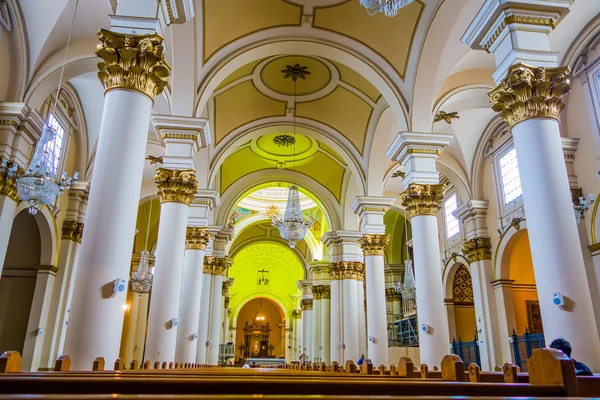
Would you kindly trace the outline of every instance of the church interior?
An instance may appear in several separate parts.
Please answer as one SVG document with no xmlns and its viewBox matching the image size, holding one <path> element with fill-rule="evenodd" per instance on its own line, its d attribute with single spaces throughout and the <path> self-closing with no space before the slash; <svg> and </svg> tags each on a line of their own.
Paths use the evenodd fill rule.
<svg viewBox="0 0 600 400">
<path fill-rule="evenodd" d="M 318 396 L 336 398 L 376 395 L 394 397 L 443 396 L 600 397 L 600 338 L 600 85 L 600 1 L 587 0 L 0 0 L 0 400 L 35 394 L 41 399 L 126 398 L 138 395 L 201 396 Z"/>
</svg>

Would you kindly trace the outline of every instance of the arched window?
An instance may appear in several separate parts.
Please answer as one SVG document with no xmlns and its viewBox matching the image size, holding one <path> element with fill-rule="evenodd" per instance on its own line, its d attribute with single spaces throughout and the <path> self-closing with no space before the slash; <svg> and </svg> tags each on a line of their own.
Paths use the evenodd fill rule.
<svg viewBox="0 0 600 400">
<path fill-rule="evenodd" d="M 64 161 L 69 142 L 69 139 L 73 131 L 78 129 L 74 113 L 75 109 L 73 105 L 69 93 L 62 89 L 58 99 L 58 103 L 55 107 L 55 93 L 48 97 L 43 106 L 41 114 L 45 119 L 47 124 L 54 128 L 56 134 L 53 140 L 47 143 L 46 151 L 50 154 L 49 161 L 48 170 L 56 176 L 60 176 L 64 167 Z"/>
<path fill-rule="evenodd" d="M 519 171 L 517 157 L 515 148 L 512 147 L 499 157 L 499 164 L 502 188 L 504 204 L 508 204 L 522 196 L 522 191 Z"/>
<path fill-rule="evenodd" d="M 65 137 L 65 129 L 56 117 L 51 113 L 49 113 L 47 120 L 48 125 L 53 128 L 56 133 L 54 139 L 46 143 L 46 147 L 45 151 L 50 155 L 48 170 L 55 176 L 57 176 L 59 171 L 59 163 L 62 153 L 63 145 Z"/>
<path fill-rule="evenodd" d="M 445 199 L 444 204 L 444 217 L 445 222 L 446 238 L 449 239 L 460 233 L 460 225 L 458 219 L 454 217 L 453 212 L 457 209 L 458 205 L 458 199 L 456 193 L 453 193 Z"/>
</svg>

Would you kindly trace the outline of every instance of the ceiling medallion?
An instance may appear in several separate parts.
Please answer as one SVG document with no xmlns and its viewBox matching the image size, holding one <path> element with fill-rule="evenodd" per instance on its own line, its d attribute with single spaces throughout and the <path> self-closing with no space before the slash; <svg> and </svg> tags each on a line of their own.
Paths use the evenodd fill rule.
<svg viewBox="0 0 600 400">
<path fill-rule="evenodd" d="M 286 134 L 281 134 L 283 135 L 278 135 L 273 138 L 273 143 L 277 145 L 279 147 L 288 147 L 295 144 L 296 142 L 295 138 L 293 136 Z"/>
<path fill-rule="evenodd" d="M 388 17 L 393 17 L 397 14 L 398 10 L 408 5 L 414 1 L 412 0 L 360 0 L 360 4 L 367 8 L 368 13 L 372 16 L 377 13 L 382 12 Z"/>
<path fill-rule="evenodd" d="M 299 78 L 304 79 L 302 80 L 306 79 L 306 75 L 310 75 L 310 71 L 308 71 L 308 67 L 306 66 L 301 66 L 298 63 L 293 66 L 289 65 L 287 65 L 285 69 L 280 72 L 285 73 L 284 78 L 286 79 L 291 77 L 293 81 L 295 81 Z"/>
</svg>

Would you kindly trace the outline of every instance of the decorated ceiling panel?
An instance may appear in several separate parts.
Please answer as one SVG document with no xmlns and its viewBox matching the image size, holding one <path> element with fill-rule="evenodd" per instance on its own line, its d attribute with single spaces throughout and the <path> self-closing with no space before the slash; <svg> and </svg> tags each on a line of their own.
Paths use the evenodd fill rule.
<svg viewBox="0 0 600 400">
<path fill-rule="evenodd" d="M 215 139 L 214 143 L 218 146 L 226 136 L 239 127 L 265 118 L 276 117 L 293 122 L 293 115 L 323 124 L 340 133 L 353 145 L 357 153 L 363 154 L 370 120 L 377 113 L 373 113 L 375 108 L 385 107 L 385 104 L 375 104 L 381 95 L 375 87 L 359 74 L 346 66 L 325 59 L 305 56 L 277 56 L 250 63 L 240 68 L 229 76 L 215 93 L 213 107 L 215 126 Z M 303 73 L 296 81 L 290 78 L 290 72 L 299 67 Z"/>
<path fill-rule="evenodd" d="M 313 139 L 300 134 L 267 134 L 254 139 L 250 142 L 241 146 L 222 163 L 220 171 L 220 190 L 223 194 L 233 183 L 251 173 L 267 169 L 284 168 L 293 170 L 311 177 L 329 190 L 339 202 L 341 198 L 344 178 L 347 167 L 339 155 L 335 153 L 332 149 Z"/>
<path fill-rule="evenodd" d="M 391 64 L 400 76 L 404 77 L 413 37 L 423 6 L 420 2 L 416 1 L 401 9 L 395 18 L 389 18 L 381 13 L 374 16 L 369 16 L 364 8 L 360 5 L 359 1 L 349 0 L 340 4 L 329 7 L 315 8 L 313 27 L 332 31 L 350 37 L 364 44 L 377 52 Z"/>
<path fill-rule="evenodd" d="M 257 31 L 280 26 L 299 26 L 301 22 L 302 7 L 282 0 L 203 0 L 203 22 L 204 32 L 203 39 L 204 55 L 203 60 L 207 60 L 219 49 L 234 41 Z"/>
</svg>

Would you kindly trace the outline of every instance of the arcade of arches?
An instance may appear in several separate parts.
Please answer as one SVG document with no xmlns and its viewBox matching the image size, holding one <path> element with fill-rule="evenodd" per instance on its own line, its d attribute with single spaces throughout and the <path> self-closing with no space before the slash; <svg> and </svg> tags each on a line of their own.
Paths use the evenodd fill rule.
<svg viewBox="0 0 600 400">
<path fill-rule="evenodd" d="M 388 365 L 407 354 L 416 362 L 437 366 L 455 341 L 477 349 L 482 371 L 516 359 L 511 343 L 534 334 L 547 342 L 560 336 L 572 342 L 574 356 L 600 373 L 600 219 L 598 215 L 600 133 L 600 2 L 593 0 L 414 0 L 394 17 L 370 16 L 357 0 L 54 0 L 0 0 L 0 352 L 17 349 L 23 356 L 23 370 L 46 370 L 63 354 L 70 355 L 73 369 L 90 369 L 95 358 L 150 361 L 240 365 L 247 361 L 263 365 L 301 360 L 345 363 L 364 354 L 376 365 Z M 58 174 L 79 172 L 79 179 L 34 216 L 19 196 L 11 167 L 19 174 L 26 170 L 45 123 L 55 126 L 51 166 Z M 303 238 L 292 247 L 271 221 L 287 211 L 289 186 L 298 185 L 300 214 L 312 223 Z M 76 21 L 67 47 L 72 16 Z"/>
</svg>

